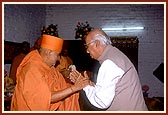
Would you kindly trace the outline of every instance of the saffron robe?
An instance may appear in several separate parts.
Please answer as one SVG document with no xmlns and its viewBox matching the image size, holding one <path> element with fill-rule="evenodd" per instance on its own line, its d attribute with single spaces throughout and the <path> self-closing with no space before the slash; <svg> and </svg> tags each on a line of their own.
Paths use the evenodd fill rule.
<svg viewBox="0 0 168 115">
<path fill-rule="evenodd" d="M 68 69 L 71 64 L 72 66 L 73 62 L 70 57 L 66 56 L 61 56 L 60 60 L 60 64 L 55 67 L 60 71 L 60 72 L 65 69 Z"/>
<path fill-rule="evenodd" d="M 51 92 L 53 91 L 57 91 L 62 90 L 68 87 L 69 84 L 67 85 L 63 77 L 60 72 L 56 70 L 55 67 L 48 67 L 42 60 L 42 59 L 37 50 L 33 50 L 24 58 L 22 62 L 18 68 L 16 76 L 17 78 L 17 82 L 11 103 L 11 110 L 14 111 L 51 111 L 55 110 L 62 111 L 76 111 L 80 110 L 78 99 L 80 94 L 76 93 L 70 96 L 63 100 L 51 104 Z"/>
<path fill-rule="evenodd" d="M 65 80 L 67 83 L 71 83 L 71 82 L 68 78 L 70 73 L 69 66 L 73 64 L 73 62 L 71 58 L 67 56 L 61 56 L 60 60 L 60 64 L 56 66 L 56 69 L 62 74 L 65 79 Z"/>
<path fill-rule="evenodd" d="M 9 77 L 11 77 L 12 78 L 14 83 L 16 83 L 16 72 L 19 65 L 23 59 L 26 55 L 26 54 L 21 53 L 15 57 L 14 58 L 12 62 L 12 65 L 11 65 Z"/>
</svg>

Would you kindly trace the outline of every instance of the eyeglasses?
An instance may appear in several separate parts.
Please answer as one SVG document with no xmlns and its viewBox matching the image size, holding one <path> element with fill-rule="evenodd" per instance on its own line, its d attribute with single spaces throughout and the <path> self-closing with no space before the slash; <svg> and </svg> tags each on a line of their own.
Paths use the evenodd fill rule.
<svg viewBox="0 0 168 115">
<path fill-rule="evenodd" d="M 95 42 L 97 40 L 91 40 L 89 43 L 85 44 L 84 44 L 86 49 L 88 49 L 88 48 L 90 44 Z"/>
</svg>

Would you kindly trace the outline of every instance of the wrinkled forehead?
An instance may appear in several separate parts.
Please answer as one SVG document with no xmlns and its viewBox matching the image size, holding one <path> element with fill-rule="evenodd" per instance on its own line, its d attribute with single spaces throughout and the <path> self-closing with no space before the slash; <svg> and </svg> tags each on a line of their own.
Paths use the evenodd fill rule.
<svg viewBox="0 0 168 115">
<path fill-rule="evenodd" d="M 85 41 L 86 43 L 92 40 L 93 36 L 94 35 L 88 34 L 86 38 L 85 37 Z"/>
</svg>

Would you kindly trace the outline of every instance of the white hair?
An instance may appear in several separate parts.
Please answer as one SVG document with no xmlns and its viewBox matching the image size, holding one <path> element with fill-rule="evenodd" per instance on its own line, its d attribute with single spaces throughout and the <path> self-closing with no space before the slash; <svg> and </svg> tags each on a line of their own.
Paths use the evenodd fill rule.
<svg viewBox="0 0 168 115">
<path fill-rule="evenodd" d="M 93 37 L 93 40 L 99 40 L 101 44 L 101 45 L 105 46 L 111 44 L 112 44 L 110 38 L 106 35 L 99 34 L 95 34 Z"/>
</svg>

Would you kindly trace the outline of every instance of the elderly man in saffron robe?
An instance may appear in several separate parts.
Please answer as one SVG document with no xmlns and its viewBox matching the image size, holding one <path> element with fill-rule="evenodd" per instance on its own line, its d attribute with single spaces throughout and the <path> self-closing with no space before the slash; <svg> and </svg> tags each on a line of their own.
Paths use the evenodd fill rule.
<svg viewBox="0 0 168 115">
<path fill-rule="evenodd" d="M 60 53 L 62 49 L 63 39 L 62 39 L 58 37 L 47 35 L 42 35 L 42 39 L 41 46 L 40 50 L 34 50 L 29 53 L 23 60 L 17 70 L 17 82 L 14 93 L 12 98 L 11 107 L 11 111 L 79 111 L 80 109 L 78 101 L 79 95 L 77 91 L 81 90 L 84 87 L 89 84 L 89 80 L 80 76 L 75 83 L 71 85 L 67 85 L 61 73 L 55 69 L 54 65 L 58 59 Z"/>
</svg>

